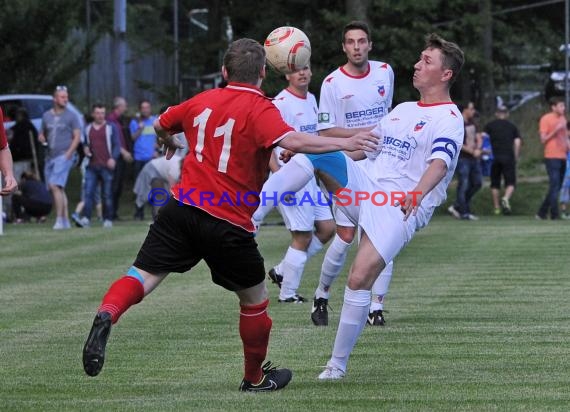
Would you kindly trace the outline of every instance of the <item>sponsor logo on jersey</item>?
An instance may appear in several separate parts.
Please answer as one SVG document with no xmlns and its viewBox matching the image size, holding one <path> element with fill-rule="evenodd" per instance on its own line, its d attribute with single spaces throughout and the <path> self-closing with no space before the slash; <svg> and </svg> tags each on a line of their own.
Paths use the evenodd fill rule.
<svg viewBox="0 0 570 412">
<path fill-rule="evenodd" d="M 345 113 L 345 118 L 348 120 L 356 119 L 367 116 L 371 116 L 382 115 L 382 117 L 385 113 L 385 108 L 383 107 L 374 107 L 374 108 L 363 110 Z"/>
<path fill-rule="evenodd" d="M 450 114 L 454 117 L 457 118 L 457 116 L 453 110 L 450 110 Z"/>
<path fill-rule="evenodd" d="M 330 121 L 330 117 L 329 113 L 322 112 L 324 113 L 318 113 L 318 122 L 321 123 L 326 123 Z"/>
<path fill-rule="evenodd" d="M 384 97 L 385 93 L 385 89 L 383 85 L 380 86 L 379 85 L 377 90 L 378 92 L 381 97 Z"/>
<path fill-rule="evenodd" d="M 310 124 L 308 125 L 301 125 L 299 129 L 300 132 L 311 133 L 315 133 L 317 130 L 317 125 L 315 124 Z"/>
<path fill-rule="evenodd" d="M 414 130 L 415 132 L 418 131 L 422 130 L 423 126 L 427 123 L 425 121 L 421 121 L 415 125 Z"/>
<path fill-rule="evenodd" d="M 351 94 L 349 94 L 344 96 L 340 99 L 344 100 L 347 100 L 353 97 L 355 95 Z"/>
<path fill-rule="evenodd" d="M 334 76 L 332 76 L 326 79 L 325 78 L 325 82 L 329 83 L 333 80 Z"/>
<path fill-rule="evenodd" d="M 413 137 L 407 136 L 403 139 L 385 135 L 383 140 L 382 153 L 392 157 L 396 157 L 401 160 L 409 160 L 413 151 L 417 146 L 417 141 Z"/>
<path fill-rule="evenodd" d="M 303 116 L 304 113 L 302 112 L 300 112 L 295 115 L 297 116 Z"/>
<path fill-rule="evenodd" d="M 386 69 L 388 68 L 388 64 L 386 63 L 385 63 L 380 66 L 382 69 Z"/>
<path fill-rule="evenodd" d="M 396 117 L 394 118 L 390 118 L 390 121 L 400 121 L 400 119 Z"/>
</svg>

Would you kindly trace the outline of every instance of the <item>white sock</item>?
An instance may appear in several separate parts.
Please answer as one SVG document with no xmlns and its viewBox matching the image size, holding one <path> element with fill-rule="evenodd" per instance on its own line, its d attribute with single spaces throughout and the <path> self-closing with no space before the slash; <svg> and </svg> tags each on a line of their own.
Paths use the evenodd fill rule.
<svg viewBox="0 0 570 412">
<path fill-rule="evenodd" d="M 344 242 L 336 233 L 325 255 L 322 266 L 318 289 L 315 292 L 315 297 L 320 298 L 329 299 L 330 294 L 329 290 L 333 282 L 339 275 L 344 265 L 349 248 L 351 244 Z"/>
<path fill-rule="evenodd" d="M 300 284 L 301 279 L 307 259 L 307 252 L 295 249 L 289 247 L 281 265 L 283 280 L 280 291 L 279 298 L 282 300 L 293 297 L 297 294 L 297 290 Z"/>
<path fill-rule="evenodd" d="M 323 248 L 323 244 L 313 232 L 312 239 L 307 250 L 307 259 L 309 259 L 319 252 Z"/>
<path fill-rule="evenodd" d="M 352 290 L 347 286 L 345 289 L 344 302 L 340 317 L 339 325 L 336 336 L 332 356 L 327 365 L 346 371 L 347 362 L 357 340 L 365 326 L 370 304 L 370 290 Z"/>
<path fill-rule="evenodd" d="M 260 196 L 260 204 L 253 216 L 253 221 L 262 222 L 270 211 L 277 206 L 283 192 L 296 192 L 302 189 L 314 176 L 314 169 L 311 163 L 305 155 L 297 154 L 277 172 L 272 174 L 264 184 Z"/>
<path fill-rule="evenodd" d="M 383 310 L 384 297 L 387 295 L 392 276 L 393 270 L 393 261 L 390 261 L 386 266 L 374 283 L 372 287 L 372 300 L 370 308 L 370 312 L 378 310 Z"/>
</svg>

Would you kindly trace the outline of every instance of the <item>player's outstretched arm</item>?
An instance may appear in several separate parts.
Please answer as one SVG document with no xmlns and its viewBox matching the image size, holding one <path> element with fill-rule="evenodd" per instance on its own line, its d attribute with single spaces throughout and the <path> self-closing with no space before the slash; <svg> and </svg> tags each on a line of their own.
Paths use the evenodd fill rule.
<svg viewBox="0 0 570 412">
<path fill-rule="evenodd" d="M 369 132 L 361 132 L 345 139 L 340 139 L 332 137 L 321 136 L 317 137 L 309 134 L 298 132 L 291 132 L 277 144 L 288 150 L 300 153 L 323 153 L 335 151 L 355 151 L 362 150 L 367 152 L 376 150 L 379 141 L 378 137 L 374 136 Z"/>
</svg>

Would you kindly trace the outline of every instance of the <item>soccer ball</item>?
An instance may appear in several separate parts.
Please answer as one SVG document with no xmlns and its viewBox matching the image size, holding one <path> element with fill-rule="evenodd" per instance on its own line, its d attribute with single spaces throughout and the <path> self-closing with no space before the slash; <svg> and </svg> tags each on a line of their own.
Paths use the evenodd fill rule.
<svg viewBox="0 0 570 412">
<path fill-rule="evenodd" d="M 310 41 L 303 31 L 297 28 L 288 26 L 284 26 L 274 30 L 269 34 L 264 43 L 267 63 L 274 69 L 283 74 L 289 74 L 302 69 L 309 65 L 311 53 Z"/>
</svg>

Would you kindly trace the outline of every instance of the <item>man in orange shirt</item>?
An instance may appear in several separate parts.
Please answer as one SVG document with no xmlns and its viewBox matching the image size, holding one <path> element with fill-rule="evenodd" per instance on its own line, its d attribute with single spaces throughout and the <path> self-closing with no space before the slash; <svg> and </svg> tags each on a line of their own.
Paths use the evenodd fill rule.
<svg viewBox="0 0 570 412">
<path fill-rule="evenodd" d="M 551 219 L 559 219 L 558 195 L 560 190 L 563 178 L 565 174 L 567 153 L 570 149 L 570 143 L 566 129 L 567 121 L 565 114 L 565 102 L 557 97 L 553 97 L 550 101 L 551 112 L 542 116 L 539 122 L 539 131 L 541 142 L 544 146 L 544 155 L 546 168 L 549 179 L 549 190 L 536 216 L 537 219 L 542 220 L 546 219 L 549 211 Z"/>
</svg>

